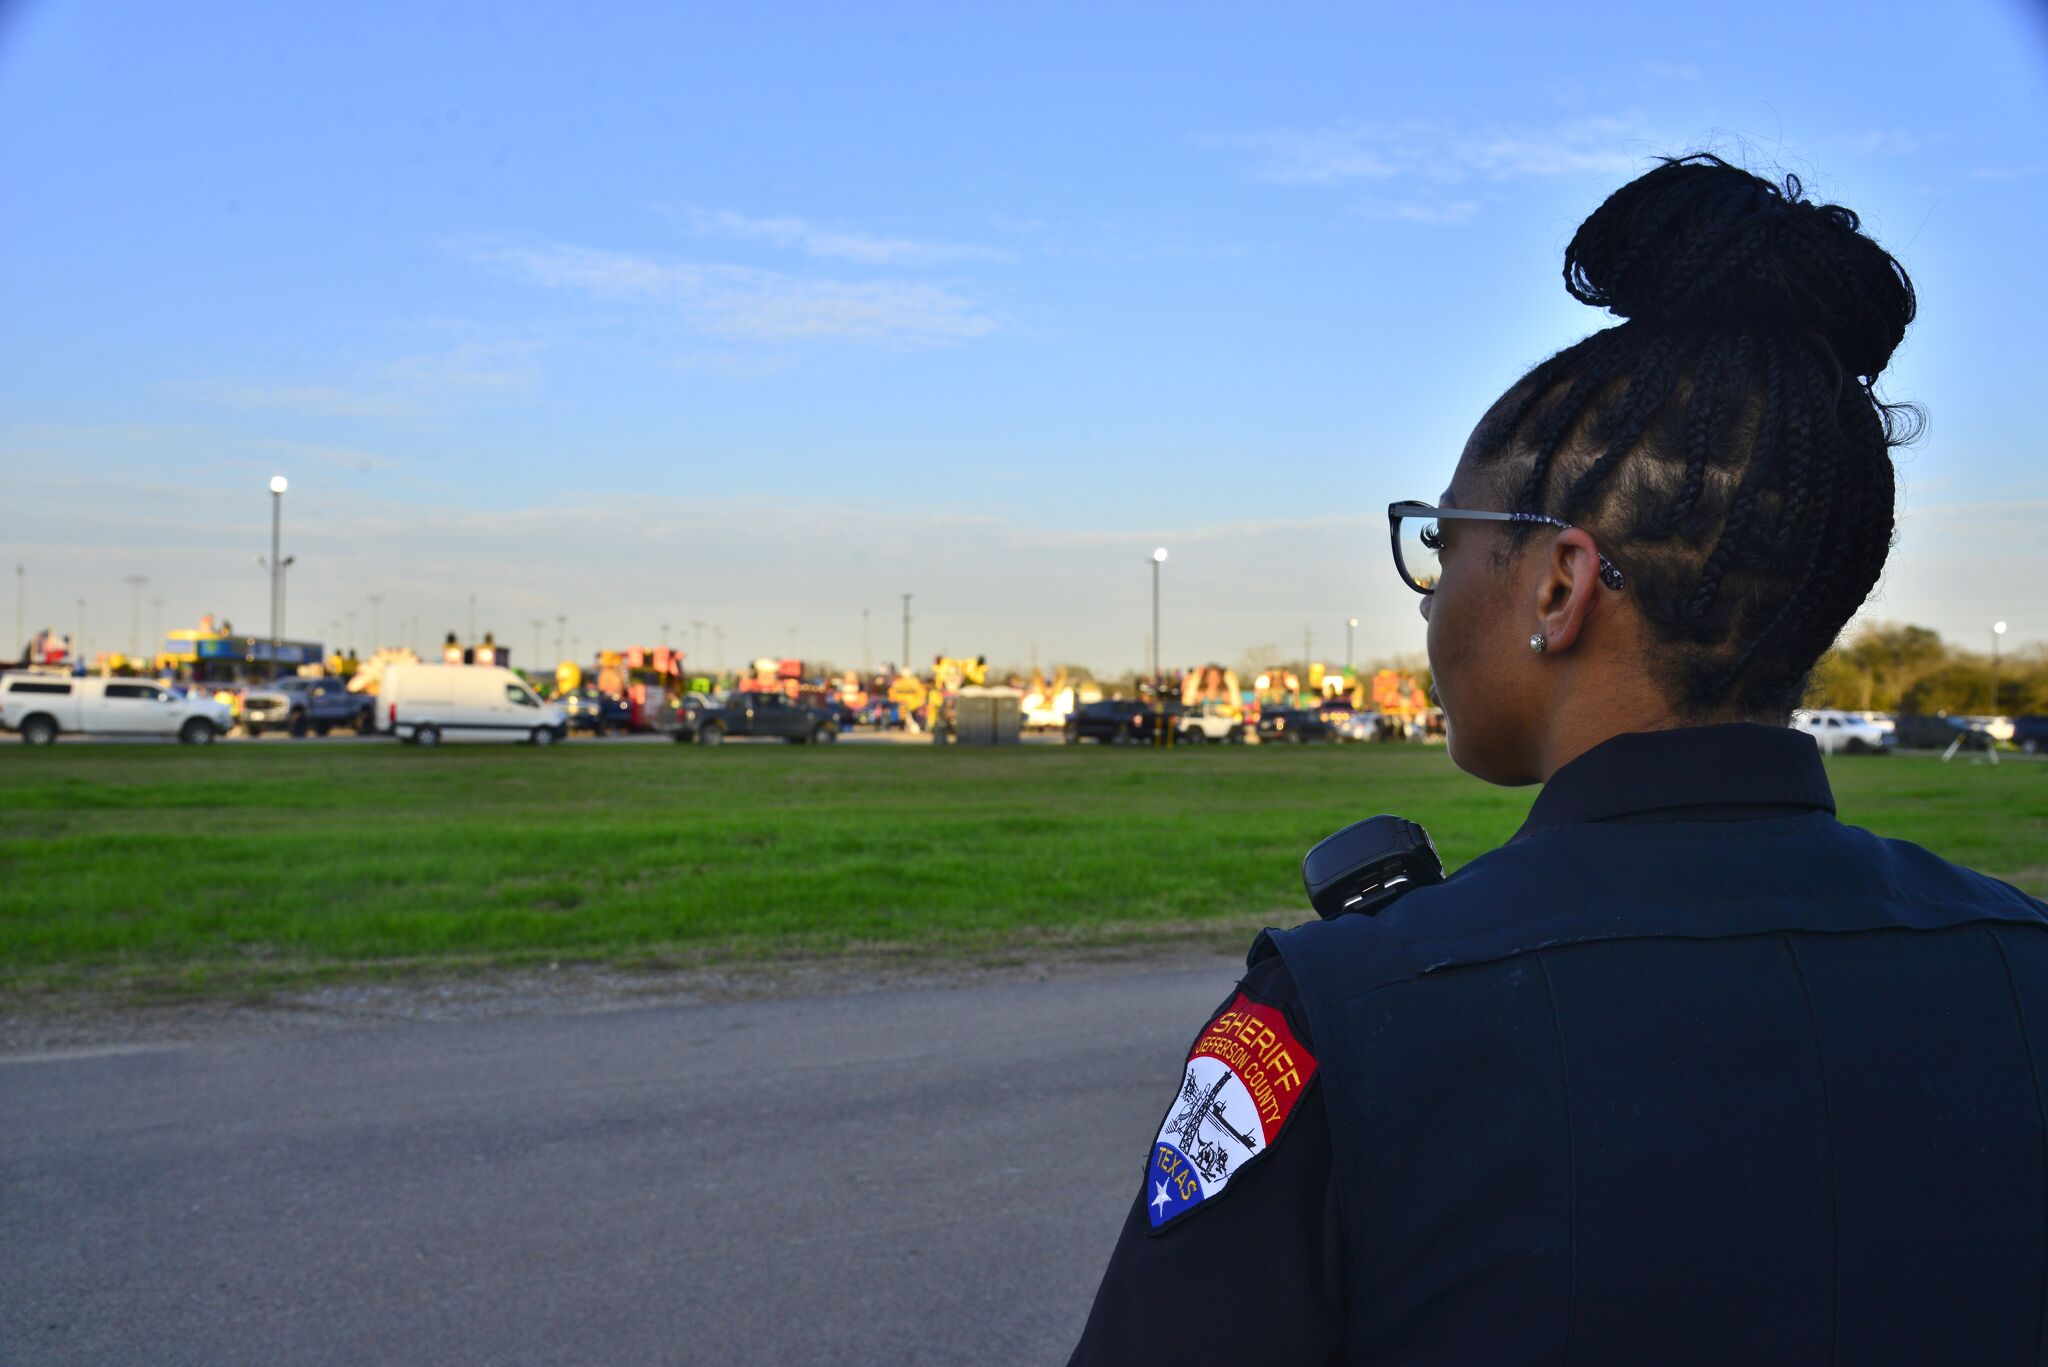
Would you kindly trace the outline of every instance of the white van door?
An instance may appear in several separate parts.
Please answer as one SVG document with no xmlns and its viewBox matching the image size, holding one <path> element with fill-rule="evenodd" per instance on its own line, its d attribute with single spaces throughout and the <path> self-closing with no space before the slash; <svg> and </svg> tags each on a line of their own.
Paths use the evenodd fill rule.
<svg viewBox="0 0 2048 1367">
<path fill-rule="evenodd" d="M 528 737 L 542 725 L 542 714 L 540 701 L 524 683 L 506 676 L 494 708 L 495 714 L 503 718 L 512 735 L 522 739 Z"/>
</svg>

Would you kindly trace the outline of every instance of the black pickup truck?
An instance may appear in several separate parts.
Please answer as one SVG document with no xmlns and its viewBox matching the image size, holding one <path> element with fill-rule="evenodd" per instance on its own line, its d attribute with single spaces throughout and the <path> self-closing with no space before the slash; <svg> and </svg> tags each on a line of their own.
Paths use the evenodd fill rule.
<svg viewBox="0 0 2048 1367">
<path fill-rule="evenodd" d="M 731 693 L 720 703 L 703 708 L 695 713 L 694 733 L 697 744 L 718 745 L 729 737 L 779 737 L 794 743 L 829 743 L 837 740 L 840 726 L 833 717 L 798 704 L 782 694 L 766 692 Z"/>
<path fill-rule="evenodd" d="M 1168 726 L 1179 720 L 1183 709 L 1177 700 L 1166 702 L 1162 712 L 1156 712 L 1153 703 L 1132 699 L 1109 699 L 1081 706 L 1069 715 L 1064 727 L 1064 740 L 1070 744 L 1091 740 L 1104 744 L 1154 744 L 1162 714 Z"/>
<path fill-rule="evenodd" d="M 371 693 L 351 693 L 340 679 L 287 676 L 248 690 L 244 696 L 241 722 L 251 736 L 270 730 L 284 730 L 299 738 L 311 733 L 325 735 L 334 728 L 350 728 L 365 734 L 373 730 L 377 696 Z"/>
</svg>

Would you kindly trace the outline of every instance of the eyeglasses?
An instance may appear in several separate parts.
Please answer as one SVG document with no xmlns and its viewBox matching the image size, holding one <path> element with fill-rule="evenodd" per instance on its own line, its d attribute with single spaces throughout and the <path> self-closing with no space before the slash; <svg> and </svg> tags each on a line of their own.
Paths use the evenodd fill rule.
<svg viewBox="0 0 2048 1367">
<path fill-rule="evenodd" d="M 1417 501 L 1400 501 L 1389 504 L 1388 511 L 1395 564 L 1404 582 L 1418 593 L 1432 594 L 1441 575 L 1442 542 L 1438 522 L 1457 520 L 1547 525 L 1566 530 L 1574 525 L 1549 515 L 1461 509 L 1443 509 Z M 1625 583 L 1622 573 L 1605 555 L 1597 552 L 1600 582 L 1610 589 L 1621 590 Z"/>
</svg>

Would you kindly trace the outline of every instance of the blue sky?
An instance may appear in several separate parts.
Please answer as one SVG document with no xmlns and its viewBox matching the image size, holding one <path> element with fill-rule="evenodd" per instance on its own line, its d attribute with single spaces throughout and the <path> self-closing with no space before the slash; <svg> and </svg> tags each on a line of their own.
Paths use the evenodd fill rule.
<svg viewBox="0 0 2048 1367">
<path fill-rule="evenodd" d="M 1918 621 L 1980 646 L 1993 616 L 2012 622 L 2008 645 L 2048 637 L 2039 375 L 2048 369 L 2048 267 L 2037 237 L 2048 199 L 2048 28 L 2023 4 L 1482 7 L 1041 7 L 1027 16 L 968 6 L 127 5 L 23 0 L 0 10 L 0 475 L 0 555 L 26 566 L 29 626 L 85 622 L 95 645 L 125 645 L 135 572 L 172 626 L 209 610 L 261 627 L 270 473 L 286 472 L 293 634 L 371 613 L 437 637 L 469 612 L 519 647 L 561 613 L 586 650 L 701 620 L 724 632 L 728 660 L 787 648 L 857 664 L 869 608 L 874 659 L 894 657 L 900 592 L 916 593 L 914 649 L 1135 665 L 1150 625 L 1146 555 L 1166 544 L 1166 656 L 1234 661 L 1261 644 L 1333 657 L 1351 615 L 1361 658 L 1420 649 L 1420 618 L 1386 562 L 1383 504 L 1439 491 L 1476 416 L 1527 365 L 1606 321 L 1561 290 L 1560 253 L 1579 219 L 1655 154 L 1710 147 L 1854 207 L 1915 275 L 1924 309 L 1885 386 L 1931 410 L 1929 436 L 1903 458 L 1901 540 L 1871 616 Z"/>
</svg>

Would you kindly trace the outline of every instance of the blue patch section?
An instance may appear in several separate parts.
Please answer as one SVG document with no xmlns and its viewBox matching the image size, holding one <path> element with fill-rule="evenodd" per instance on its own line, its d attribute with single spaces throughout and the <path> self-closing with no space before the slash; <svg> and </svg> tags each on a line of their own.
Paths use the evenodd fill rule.
<svg viewBox="0 0 2048 1367">
<path fill-rule="evenodd" d="M 1144 1196 L 1151 1227 L 1155 1229 L 1203 1200 L 1204 1195 L 1200 1179 L 1192 1163 L 1173 1145 L 1162 1140 L 1155 1142 L 1152 1158 L 1148 1167 Z"/>
</svg>

